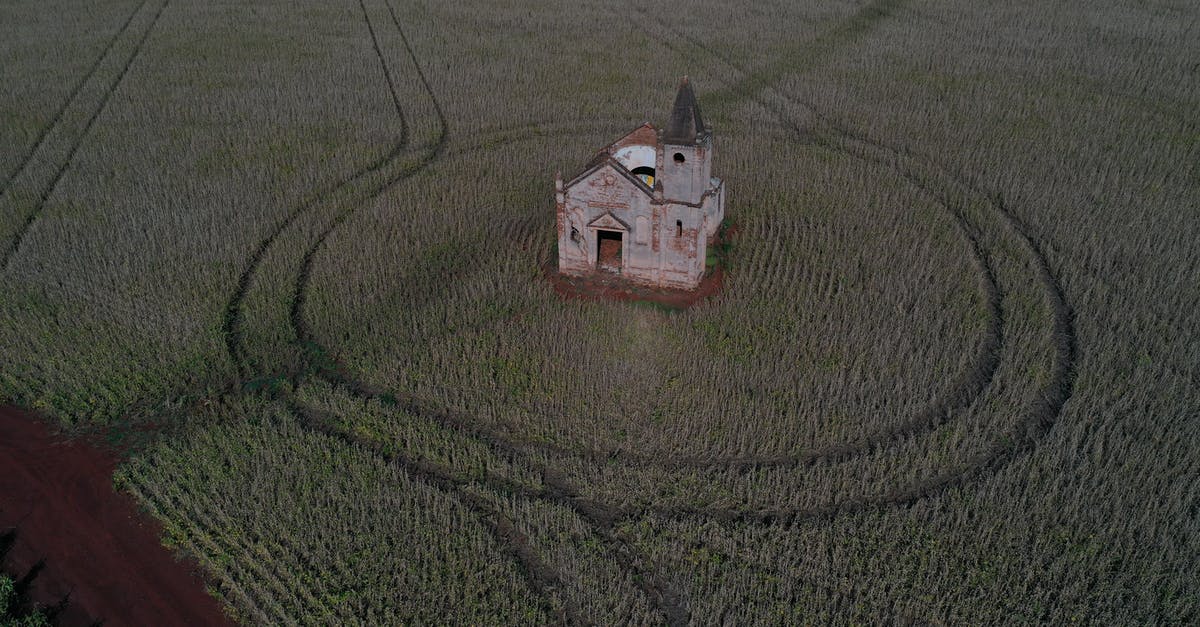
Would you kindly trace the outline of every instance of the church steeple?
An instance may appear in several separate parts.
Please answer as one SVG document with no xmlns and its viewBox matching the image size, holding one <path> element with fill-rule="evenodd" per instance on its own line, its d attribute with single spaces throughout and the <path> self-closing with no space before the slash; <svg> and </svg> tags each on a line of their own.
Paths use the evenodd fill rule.
<svg viewBox="0 0 1200 627">
<path fill-rule="evenodd" d="M 713 134 L 703 120 L 695 94 L 688 78 L 684 77 L 681 81 L 670 117 L 661 137 L 659 165 L 656 179 L 662 182 L 664 196 L 667 200 L 696 205 L 702 202 L 704 193 L 711 187 L 711 161 L 713 154 Z"/>
<path fill-rule="evenodd" d="M 694 144 L 698 137 L 704 135 L 707 131 L 702 118 L 697 100 L 691 86 L 689 79 L 685 76 L 681 80 L 670 118 L 666 126 L 664 134 L 664 142 L 672 144 Z"/>
</svg>

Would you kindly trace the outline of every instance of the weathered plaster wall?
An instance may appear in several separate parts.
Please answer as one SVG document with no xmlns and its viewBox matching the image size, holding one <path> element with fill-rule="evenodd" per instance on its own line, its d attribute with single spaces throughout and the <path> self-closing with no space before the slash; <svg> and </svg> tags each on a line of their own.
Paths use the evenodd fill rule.
<svg viewBox="0 0 1200 627">
<path fill-rule="evenodd" d="M 690 289 L 698 285 L 704 274 L 707 240 L 714 235 L 724 215 L 724 189 L 721 181 L 711 177 L 711 135 L 696 145 L 658 145 L 653 127 L 644 125 L 610 146 L 608 154 L 618 157 L 642 156 L 648 147 L 657 155 L 655 189 L 651 189 L 622 166 L 610 161 L 602 164 L 567 184 L 557 193 L 559 270 L 568 275 L 584 275 L 596 272 L 600 230 L 621 233 L 621 277 L 626 280 L 657 286 Z M 674 152 L 685 153 L 683 164 L 674 162 Z"/>
<path fill-rule="evenodd" d="M 629 278 L 639 277 L 652 282 L 651 274 L 657 267 L 657 256 L 651 243 L 652 239 L 649 234 L 639 232 L 639 223 L 652 229 L 651 197 L 624 173 L 611 166 L 605 166 L 576 181 L 565 191 L 562 215 L 563 224 L 559 239 L 559 270 L 569 274 L 582 274 L 594 271 L 598 247 L 598 231 L 602 229 L 622 232 L 622 272 Z M 572 227 L 579 236 L 572 239 Z"/>
<path fill-rule="evenodd" d="M 711 177 L 711 162 L 713 152 L 711 135 L 697 144 L 682 145 L 674 144 L 663 144 L 661 150 L 661 164 L 658 174 L 663 183 L 664 195 L 666 199 L 699 206 L 702 201 L 702 196 L 708 191 Z M 677 159 L 682 156 L 682 162 Z"/>
</svg>

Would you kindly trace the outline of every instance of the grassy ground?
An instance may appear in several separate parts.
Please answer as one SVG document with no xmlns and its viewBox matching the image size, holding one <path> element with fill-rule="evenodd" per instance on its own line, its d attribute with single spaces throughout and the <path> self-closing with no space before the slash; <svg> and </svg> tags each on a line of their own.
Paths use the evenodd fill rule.
<svg viewBox="0 0 1200 627">
<path fill-rule="evenodd" d="M 219 582 L 219 592 L 247 622 L 387 621 L 712 623 L 849 622 L 1191 622 L 1197 615 L 1197 375 L 1200 290 L 1196 14 L 1186 5 L 1090 6 L 884 0 L 807 6 L 599 2 L 583 5 L 386 0 L 214 7 L 164 2 L 8 7 L 1 41 L 31 40 L 63 57 L 43 68 L 14 46 L 4 49 L 4 76 L 32 87 L 0 94 L 2 180 L 0 341 L 7 349 L 0 398 L 42 410 L 75 428 L 149 421 L 172 426 L 124 464 L 117 479 L 167 525 L 167 542 L 196 554 Z M 723 294 L 686 312 L 558 299 L 538 273 L 552 246 L 552 175 L 581 167 L 591 151 L 643 121 L 664 122 L 677 75 L 689 74 L 718 137 L 714 173 L 725 178 L 737 234 Z M 60 19 L 86 35 L 45 28 Z"/>
</svg>

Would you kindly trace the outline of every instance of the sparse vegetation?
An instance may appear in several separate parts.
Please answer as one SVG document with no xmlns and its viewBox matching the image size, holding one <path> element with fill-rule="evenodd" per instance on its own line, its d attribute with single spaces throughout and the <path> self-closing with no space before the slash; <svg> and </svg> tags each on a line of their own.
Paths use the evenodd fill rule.
<svg viewBox="0 0 1200 627">
<path fill-rule="evenodd" d="M 42 627 L 51 624 L 55 614 L 65 606 L 65 601 L 52 608 L 41 607 L 29 598 L 28 587 L 37 574 L 36 568 L 20 580 L 5 572 L 0 572 L 0 627 Z M 11 539 L 12 532 L 8 532 L 0 536 L 0 561 L 4 557 Z"/>
<path fill-rule="evenodd" d="M 0 399 L 44 411 L 75 428 L 152 420 L 173 426 L 120 467 L 116 480 L 166 525 L 166 542 L 196 556 L 212 575 L 215 589 L 245 622 L 668 623 L 1191 623 L 1200 611 L 1200 430 L 1196 430 L 1200 315 L 1200 130 L 1195 9 L 1181 5 L 1020 5 L 932 0 L 760 4 L 603 1 L 581 5 L 394 0 L 213 6 L 154 1 L 0 7 L 0 74 L 31 88 L 0 93 L 0 247 L 6 250 L 0 282 Z M 718 133 L 714 171 L 726 179 L 737 245 L 718 251 L 727 289 L 686 311 L 560 299 L 540 273 L 553 252 L 552 174 L 581 166 L 594 148 L 644 120 L 661 121 L 679 75 L 689 74 Z M 28 36 L 63 58 L 43 69 L 17 54 Z M 39 21 L 61 13 L 73 29 L 46 33 Z"/>
</svg>

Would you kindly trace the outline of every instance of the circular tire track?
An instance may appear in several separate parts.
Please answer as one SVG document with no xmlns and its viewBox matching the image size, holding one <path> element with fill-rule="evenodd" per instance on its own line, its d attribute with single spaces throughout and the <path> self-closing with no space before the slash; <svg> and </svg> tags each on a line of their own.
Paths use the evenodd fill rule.
<svg viewBox="0 0 1200 627">
<path fill-rule="evenodd" d="M 949 389 L 926 408 L 899 424 L 853 442 L 820 447 L 798 455 L 713 458 L 687 457 L 665 460 L 660 457 L 623 450 L 589 449 L 543 442 L 481 425 L 470 416 L 429 403 L 412 394 L 397 394 L 380 389 L 355 377 L 331 357 L 332 353 L 315 338 L 305 321 L 303 312 L 311 271 L 312 256 L 330 232 L 322 232 L 322 237 L 306 255 L 302 273 L 296 282 L 291 319 L 298 338 L 333 366 L 323 368 L 328 382 L 346 388 L 361 397 L 381 399 L 468 436 L 496 443 L 500 450 L 514 455 L 534 451 L 604 463 L 616 461 L 630 466 L 663 469 L 734 469 L 745 472 L 761 469 L 802 467 L 822 463 L 835 463 L 873 452 L 896 440 L 932 430 L 946 423 L 954 414 L 967 408 L 992 382 L 999 365 L 1003 342 L 1002 292 L 982 244 L 963 214 L 952 207 L 944 195 L 935 193 L 911 175 L 904 179 L 951 214 L 961 237 L 967 241 L 971 251 L 971 261 L 979 276 L 979 289 L 987 309 L 987 323 L 979 340 L 971 365 L 958 375 Z M 540 139 L 554 135 L 540 134 L 481 142 L 479 146 L 462 150 L 460 154 L 506 145 L 520 141 Z M 537 227 L 538 221 L 531 218 L 513 223 L 515 229 Z M 571 128 L 562 128 L 561 134 L 570 134 Z M 531 411 L 539 411 L 538 407 L 524 406 Z"/>
<path fill-rule="evenodd" d="M 409 395 L 391 394 L 360 381 L 346 371 L 315 338 L 303 317 L 313 258 L 333 229 L 326 229 L 305 254 L 301 272 L 295 284 L 291 319 L 297 338 L 309 351 L 307 362 L 323 380 L 361 399 L 379 401 L 483 443 L 497 456 L 512 464 L 530 464 L 526 452 L 531 448 L 543 451 L 549 449 L 569 455 L 628 461 L 625 456 L 596 451 L 586 452 L 516 439 L 479 426 L 477 422 Z M 646 560 L 629 543 L 614 532 L 617 523 L 649 514 L 707 515 L 730 521 L 737 517 L 717 510 L 668 509 L 661 512 L 653 509 L 628 509 L 615 507 L 584 497 L 550 468 L 538 467 L 547 488 L 539 491 L 493 475 L 475 481 L 505 494 L 549 501 L 574 512 L 589 524 L 615 554 L 622 568 L 637 575 L 647 596 L 654 600 L 672 624 L 686 623 L 689 617 L 678 594 L 641 564 Z M 728 465 L 748 469 L 770 464 L 793 465 L 839 460 L 870 452 L 886 443 L 885 438 L 935 428 L 960 408 L 950 404 L 966 406 L 989 384 L 999 361 L 999 348 L 1003 338 L 999 306 L 1001 294 L 980 244 L 961 215 L 954 214 L 961 234 L 969 240 L 991 316 L 987 331 L 982 339 L 975 365 L 959 377 L 967 382 L 936 406 L 903 425 L 867 439 L 863 444 L 842 446 L 819 457 L 754 460 L 739 459 L 734 462 L 696 462 L 705 467 Z M 474 482 L 456 479 L 453 470 L 424 464 L 402 453 L 389 453 L 388 458 L 419 475 L 466 486 Z M 379 449 L 378 444 L 345 435 L 325 421 L 322 431 L 345 441 Z M 508 138 L 498 145 L 547 137 L 543 134 Z M 676 466 L 637 458 L 648 466 L 669 467 Z M 482 142 L 480 148 L 497 146 L 497 141 Z M 348 210 L 333 226 L 338 226 L 350 214 Z M 541 589 L 550 589 L 554 582 L 544 581 Z"/>
<path fill-rule="evenodd" d="M 907 504 L 934 492 L 958 485 L 985 470 L 996 470 L 1018 455 L 1031 449 L 1050 428 L 1073 391 L 1076 352 L 1073 314 L 1060 283 L 1052 271 L 1043 252 L 1029 233 L 1029 229 L 998 199 L 984 192 L 960 175 L 948 170 L 929 156 L 897 148 L 846 129 L 812 106 L 768 85 L 762 85 L 762 90 L 771 89 L 785 101 L 808 111 L 826 129 L 805 129 L 789 122 L 787 114 L 757 93 L 752 96 L 754 101 L 774 113 L 784 125 L 790 126 L 802 141 L 815 141 L 835 150 L 889 167 L 949 207 L 948 193 L 936 188 L 937 183 L 921 176 L 916 167 L 924 166 L 975 198 L 982 201 L 1002 217 L 1029 253 L 1050 306 L 1053 322 L 1051 336 L 1055 351 L 1055 362 L 1049 382 L 1040 390 L 1039 401 L 1031 408 L 1025 421 L 1011 434 L 1014 445 L 1008 448 L 996 442 L 986 453 L 973 457 L 962 471 L 936 477 L 890 496 L 877 499 L 877 504 Z M 628 8 L 642 18 L 629 21 L 668 48 L 668 40 L 646 30 L 646 24 L 653 22 L 670 31 L 675 39 L 681 39 L 743 75 L 750 75 L 749 71 L 692 37 L 651 16 L 638 6 L 631 3 Z M 852 145 L 845 147 L 844 142 L 884 152 L 887 157 L 873 157 Z M 824 510 L 816 510 L 813 515 L 827 515 Z M 972 246 L 978 246 L 978 240 L 972 237 Z M 960 212 L 957 217 L 960 221 L 964 219 Z"/>
<path fill-rule="evenodd" d="M 1049 302 L 1053 320 L 1054 366 L 1052 376 L 1020 425 L 1009 434 L 1010 447 L 998 441 L 957 468 L 884 495 L 848 499 L 833 506 L 813 509 L 747 512 L 743 510 L 711 508 L 618 511 L 600 504 L 578 505 L 575 493 L 566 484 L 550 482 L 556 501 L 566 497 L 575 511 L 594 510 L 587 518 L 594 520 L 655 514 L 668 517 L 703 516 L 729 522 L 751 522 L 767 524 L 833 516 L 879 506 L 903 506 L 967 482 L 984 473 L 998 470 L 1018 456 L 1033 449 L 1053 424 L 1072 392 L 1075 354 L 1073 319 L 1066 298 L 1044 255 L 1019 219 L 1000 202 L 992 199 L 959 176 L 947 172 L 928 157 L 924 159 L 852 133 L 836 125 L 804 103 L 788 98 L 790 103 L 807 108 L 827 127 L 817 142 L 847 154 L 893 168 L 918 189 L 931 196 L 952 213 L 961 232 L 969 240 L 986 292 L 990 321 L 974 365 L 964 373 L 940 403 L 896 428 L 879 433 L 862 444 L 835 447 L 801 457 L 724 459 L 715 463 L 705 460 L 683 460 L 682 465 L 722 466 L 749 469 L 774 465 L 802 465 L 822 459 L 834 462 L 865 453 L 897 439 L 942 425 L 952 411 L 969 406 L 990 383 L 999 364 L 1003 338 L 1003 319 L 1000 305 L 1002 297 L 982 246 L 962 212 L 953 208 L 946 192 L 933 181 L 922 177 L 908 162 L 931 167 L 999 212 L 1030 253 Z M 495 451 L 511 459 L 520 459 L 521 448 L 532 445 L 482 428 L 466 418 L 452 416 L 448 411 L 431 411 L 414 397 L 399 401 L 404 409 L 486 442 Z M 377 392 L 342 375 L 328 377 L 331 382 L 362 396 L 398 401 L 397 397 Z M 841 144 L 847 140 L 887 152 L 891 158 L 877 158 Z M 606 459 L 628 456 L 592 451 L 583 455 Z M 807 131 L 791 124 L 803 141 L 813 139 Z M 787 124 L 787 115 L 758 98 Z M 581 454 L 564 446 L 558 453 Z M 302 315 L 294 320 L 303 324 Z M 311 333 L 303 333 L 311 342 Z"/>
<path fill-rule="evenodd" d="M 1064 295 L 1042 253 L 1022 223 L 1007 208 L 973 189 L 1001 214 L 1033 256 L 1054 317 L 1055 365 L 1053 375 L 1035 406 L 1013 435 L 1014 446 L 994 445 L 961 467 L 886 495 L 850 499 L 829 508 L 751 512 L 714 508 L 690 509 L 686 508 L 622 510 L 584 499 L 549 469 L 543 469 L 548 488 L 536 491 L 495 476 L 481 482 L 497 491 L 550 501 L 572 510 L 599 532 L 612 529 L 621 519 L 652 514 L 670 517 L 703 516 L 730 522 L 776 523 L 816 517 L 828 517 L 872 507 L 904 505 L 964 483 L 983 472 L 998 469 L 1020 454 L 1032 449 L 1049 428 L 1071 394 L 1075 353 L 1072 316 Z M 901 425 L 873 436 L 864 443 L 838 446 L 800 457 L 738 458 L 717 461 L 683 460 L 683 464 L 745 468 L 778 465 L 802 465 L 822 459 L 837 461 L 865 453 L 895 439 L 941 425 L 953 411 L 968 406 L 988 386 L 999 363 L 1003 337 L 1002 296 L 982 246 L 961 212 L 951 209 L 946 193 L 900 162 L 923 164 L 921 160 L 881 143 L 863 139 L 829 122 L 814 111 L 826 128 L 819 142 L 847 154 L 890 166 L 953 212 L 960 231 L 969 239 L 983 285 L 991 318 L 976 360 L 938 404 Z M 442 408 L 430 408 L 414 397 L 399 397 L 376 390 L 348 376 L 340 366 L 318 368 L 319 376 L 359 397 L 389 402 L 404 410 L 480 440 L 494 452 L 512 461 L 522 461 L 529 444 L 482 428 L 466 417 L 456 416 Z M 303 314 L 313 259 L 329 235 L 354 211 L 350 208 L 339 214 L 319 236 L 304 256 L 293 291 L 291 321 L 306 351 L 328 354 L 307 329 Z M 674 624 L 689 618 L 676 594 L 653 578 L 629 543 L 605 533 L 605 541 L 617 554 L 622 566 L 650 582 L 642 588 Z M 438 485 L 463 491 L 447 469 L 431 469 L 403 456 L 394 456 L 394 460 Z M 445 137 L 443 132 L 442 141 L 410 171 L 404 171 L 373 190 L 371 197 L 432 163 L 439 156 Z M 310 410 L 294 407 L 313 427 L 350 443 L 364 444 L 334 428 L 326 418 L 313 419 Z M 891 153 L 892 159 L 871 158 L 842 145 L 843 141 L 855 142 Z M 550 574 L 534 575 L 539 591 L 550 591 L 556 583 Z M 537 571 L 536 556 L 522 558 L 519 545 L 515 555 L 527 571 Z M 228 336 L 231 355 L 237 358 L 238 337 L 233 332 Z M 470 505 L 487 519 L 486 505 L 477 502 Z M 611 458 L 612 454 L 592 450 L 582 455 Z M 776 112 L 787 125 L 787 116 L 759 98 L 759 102 Z M 790 125 L 804 139 L 812 139 L 806 130 Z M 259 249 L 269 248 L 281 227 Z M 952 182 L 969 187 L 961 177 L 951 176 Z M 578 455 L 581 451 L 564 448 L 560 453 Z M 803 103 L 790 99 L 791 103 L 811 109 Z M 495 528 L 498 535 L 507 535 L 503 529 Z"/>
</svg>

